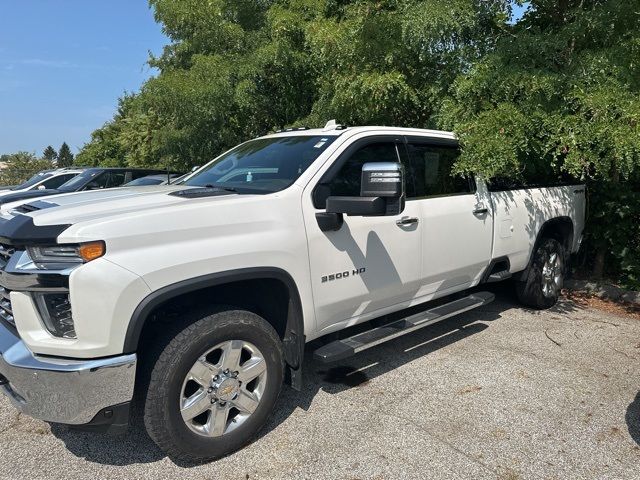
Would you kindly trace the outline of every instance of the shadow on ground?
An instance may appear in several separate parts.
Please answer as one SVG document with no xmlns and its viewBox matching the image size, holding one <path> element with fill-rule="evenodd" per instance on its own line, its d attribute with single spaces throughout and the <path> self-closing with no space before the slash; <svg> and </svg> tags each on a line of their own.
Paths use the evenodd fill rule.
<svg viewBox="0 0 640 480">
<path fill-rule="evenodd" d="M 313 361 L 312 353 L 307 353 L 304 364 L 304 385 L 301 392 L 297 392 L 288 387 L 284 387 L 276 410 L 258 438 L 267 434 L 288 418 L 298 408 L 307 410 L 316 394 L 321 390 L 333 394 L 352 388 L 356 388 L 374 378 L 387 373 L 409 362 L 490 328 L 489 323 L 502 317 L 501 313 L 515 306 L 511 296 L 506 293 L 503 288 L 495 288 L 498 300 L 488 305 L 415 332 L 409 336 L 394 340 L 385 346 L 379 346 L 349 359 L 348 366 L 326 366 Z M 52 433 L 64 442 L 67 449 L 74 455 L 96 463 L 120 466 L 155 462 L 165 457 L 143 430 L 139 424 L 122 435 L 113 436 L 77 431 L 61 425 L 52 425 Z M 180 467 L 191 467 L 196 465 L 176 462 Z M 639 438 L 636 421 L 635 440 Z M 314 345 L 310 344 L 307 352 L 312 352 Z M 386 353 L 381 358 L 380 353 L 386 348 Z M 389 349 L 393 349 L 393 355 L 388 354 Z"/>
<path fill-rule="evenodd" d="M 640 391 L 636 396 L 633 402 L 628 406 L 625 417 L 626 424 L 630 435 L 637 445 L 640 445 Z"/>
</svg>

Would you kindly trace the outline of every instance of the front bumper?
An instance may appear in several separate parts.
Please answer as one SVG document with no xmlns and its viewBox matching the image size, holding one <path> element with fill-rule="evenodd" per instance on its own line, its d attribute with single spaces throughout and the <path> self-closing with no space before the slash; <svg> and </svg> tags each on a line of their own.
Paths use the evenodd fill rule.
<svg viewBox="0 0 640 480">
<path fill-rule="evenodd" d="M 136 355 L 132 354 L 95 360 L 75 360 L 34 355 L 11 329 L 0 322 L 0 389 L 20 411 L 35 418 L 51 422 L 78 425 L 89 423 L 102 409 L 130 401 L 133 395 L 136 367 Z"/>
</svg>

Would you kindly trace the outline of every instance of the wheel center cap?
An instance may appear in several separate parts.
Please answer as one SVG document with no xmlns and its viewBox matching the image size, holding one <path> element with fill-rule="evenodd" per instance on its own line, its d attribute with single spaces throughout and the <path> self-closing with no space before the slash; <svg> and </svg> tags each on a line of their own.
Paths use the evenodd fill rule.
<svg viewBox="0 0 640 480">
<path fill-rule="evenodd" d="M 221 379 L 220 381 L 213 384 L 215 398 L 222 401 L 228 401 L 232 400 L 236 398 L 239 392 L 240 386 L 239 381 L 235 378 L 230 377 L 226 377 Z"/>
</svg>

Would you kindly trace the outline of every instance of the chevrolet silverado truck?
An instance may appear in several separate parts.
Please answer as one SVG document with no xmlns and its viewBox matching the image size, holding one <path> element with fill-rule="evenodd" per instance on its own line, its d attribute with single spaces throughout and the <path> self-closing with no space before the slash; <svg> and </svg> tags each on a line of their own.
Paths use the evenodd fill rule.
<svg viewBox="0 0 640 480">
<path fill-rule="evenodd" d="M 20 411 L 39 419 L 97 430 L 120 431 L 130 423 L 130 409 L 152 438 L 171 458 L 195 461 L 215 459 L 243 447 L 256 435 L 274 409 L 283 382 L 300 389 L 305 346 L 315 339 L 314 356 L 318 362 L 338 362 L 371 347 L 490 302 L 494 296 L 477 286 L 510 278 L 523 304 L 540 310 L 556 303 L 570 255 L 580 247 L 585 213 L 585 186 L 576 183 L 502 188 L 480 178 L 451 175 L 460 148 L 454 134 L 442 131 L 383 127 L 343 127 L 330 121 L 323 129 L 290 129 L 243 143 L 205 165 L 179 185 L 124 188 L 57 195 L 27 203 L 6 204 L 0 211 L 0 388 Z"/>
</svg>

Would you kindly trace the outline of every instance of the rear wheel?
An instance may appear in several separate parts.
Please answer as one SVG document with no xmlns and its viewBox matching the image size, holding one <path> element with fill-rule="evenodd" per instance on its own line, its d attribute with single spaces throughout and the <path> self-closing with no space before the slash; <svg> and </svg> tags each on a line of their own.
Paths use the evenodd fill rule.
<svg viewBox="0 0 640 480">
<path fill-rule="evenodd" d="M 565 257 L 564 248 L 557 240 L 548 238 L 543 240 L 536 250 L 526 278 L 516 283 L 516 291 L 519 299 L 523 304 L 533 308 L 540 309 L 548 308 L 556 304 L 563 284 L 565 273 Z"/>
<path fill-rule="evenodd" d="M 226 455 L 249 443 L 265 423 L 275 404 L 282 384 L 284 368 L 281 341 L 272 326 L 262 318 L 250 312 L 234 310 L 206 315 L 180 332 L 166 345 L 151 370 L 144 407 L 144 420 L 147 431 L 158 446 L 174 459 L 190 461 L 207 461 Z"/>
</svg>

